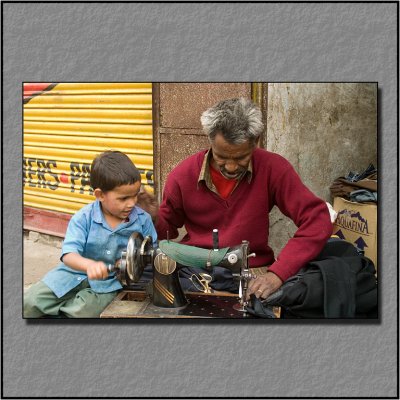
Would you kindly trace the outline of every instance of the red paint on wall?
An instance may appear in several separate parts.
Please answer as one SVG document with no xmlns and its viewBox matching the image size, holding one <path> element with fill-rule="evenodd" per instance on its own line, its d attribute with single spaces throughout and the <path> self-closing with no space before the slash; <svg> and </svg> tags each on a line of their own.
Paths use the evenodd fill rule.
<svg viewBox="0 0 400 400">
<path fill-rule="evenodd" d="M 65 235 L 70 218 L 71 219 L 72 215 L 29 207 L 24 207 L 24 230 L 30 230 L 35 231 L 50 235 L 61 237 L 65 237 Z"/>
</svg>

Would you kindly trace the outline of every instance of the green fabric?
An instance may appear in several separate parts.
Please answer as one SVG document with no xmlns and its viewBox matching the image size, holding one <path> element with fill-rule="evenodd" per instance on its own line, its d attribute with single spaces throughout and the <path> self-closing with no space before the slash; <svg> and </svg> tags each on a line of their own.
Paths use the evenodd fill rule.
<svg viewBox="0 0 400 400">
<path fill-rule="evenodd" d="M 229 249 L 228 247 L 217 250 L 217 251 L 185 245 L 167 240 L 163 240 L 159 242 L 159 246 L 162 252 L 180 264 L 185 266 L 206 268 L 208 260 L 211 264 L 211 266 L 217 266 L 222 261 Z"/>
<path fill-rule="evenodd" d="M 115 297 L 119 291 L 115 291 L 108 293 L 96 293 L 90 287 L 86 280 L 65 295 L 59 298 L 42 282 L 40 281 L 30 287 L 24 295 L 24 318 L 40 318 L 46 316 L 58 317 L 62 316 L 72 318 L 99 318 L 100 314 Z"/>
</svg>

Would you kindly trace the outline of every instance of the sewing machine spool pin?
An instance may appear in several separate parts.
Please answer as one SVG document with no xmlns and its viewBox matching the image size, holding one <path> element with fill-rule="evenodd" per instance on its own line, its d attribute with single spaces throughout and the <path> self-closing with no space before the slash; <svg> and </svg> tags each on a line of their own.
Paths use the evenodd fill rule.
<svg viewBox="0 0 400 400">
<path fill-rule="evenodd" d="M 213 229 L 212 237 L 213 239 L 213 247 L 214 251 L 218 251 L 219 247 L 219 236 L 218 229 Z"/>
</svg>

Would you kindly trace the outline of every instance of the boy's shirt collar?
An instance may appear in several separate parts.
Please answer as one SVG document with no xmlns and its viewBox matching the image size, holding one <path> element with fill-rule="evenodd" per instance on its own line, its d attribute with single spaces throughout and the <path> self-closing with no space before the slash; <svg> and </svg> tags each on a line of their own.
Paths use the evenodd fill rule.
<svg viewBox="0 0 400 400">
<path fill-rule="evenodd" d="M 94 204 L 93 211 L 93 218 L 94 222 L 101 224 L 103 223 L 103 216 L 99 200 L 96 200 Z"/>
</svg>

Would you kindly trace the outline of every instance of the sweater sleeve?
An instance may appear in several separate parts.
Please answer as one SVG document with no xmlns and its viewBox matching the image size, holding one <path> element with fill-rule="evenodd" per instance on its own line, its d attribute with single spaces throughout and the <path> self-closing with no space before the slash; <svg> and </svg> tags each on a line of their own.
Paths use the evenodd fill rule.
<svg viewBox="0 0 400 400">
<path fill-rule="evenodd" d="M 295 274 L 310 261 L 318 255 L 332 233 L 332 224 L 330 218 L 329 211 L 324 201 L 313 194 L 302 182 L 300 178 L 292 166 L 288 164 L 282 175 L 273 184 L 274 202 L 283 214 L 292 219 L 298 229 L 282 250 L 276 260 L 268 270 L 278 275 L 284 281 Z"/>
<path fill-rule="evenodd" d="M 164 189 L 162 202 L 161 203 L 158 214 L 156 228 L 159 240 L 167 239 L 167 235 L 171 239 L 178 237 L 178 229 L 184 225 L 185 219 L 185 215 L 183 210 L 181 189 L 174 176 L 174 172 L 172 171 L 167 179 Z"/>
</svg>

